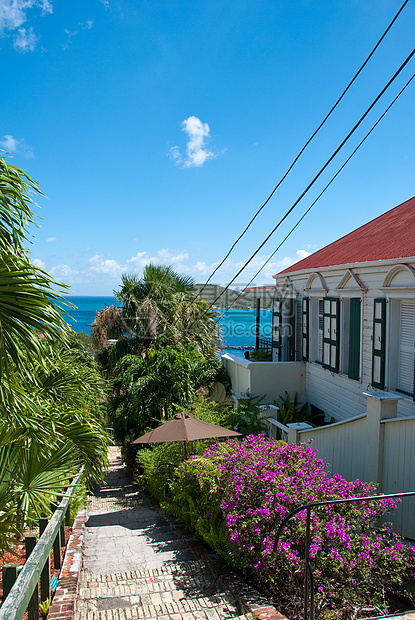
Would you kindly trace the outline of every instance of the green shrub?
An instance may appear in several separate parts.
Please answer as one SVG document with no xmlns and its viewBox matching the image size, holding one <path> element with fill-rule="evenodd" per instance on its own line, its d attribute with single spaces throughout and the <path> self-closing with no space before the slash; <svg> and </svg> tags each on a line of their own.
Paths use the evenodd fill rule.
<svg viewBox="0 0 415 620">
<path fill-rule="evenodd" d="M 169 501 L 170 485 L 175 469 L 184 461 L 184 451 L 183 442 L 150 444 L 137 450 L 138 446 L 126 443 L 123 448 L 123 457 L 137 481 L 141 482 L 148 491 L 161 502 Z M 199 394 L 185 410 L 194 417 L 213 424 L 236 430 L 244 435 L 263 432 L 265 428 L 265 424 L 261 417 L 260 405 L 261 399 L 248 399 L 237 412 L 230 404 L 220 406 Z M 207 447 L 225 439 L 212 438 L 201 441 L 187 442 L 187 454 L 192 455 L 201 455 Z M 183 407 L 174 404 L 174 413 L 183 411 Z"/>
<path fill-rule="evenodd" d="M 261 349 L 256 349 L 250 352 L 250 358 L 252 361 L 259 362 L 271 362 L 272 360 L 272 352 L 270 351 L 265 350 Z"/>
</svg>

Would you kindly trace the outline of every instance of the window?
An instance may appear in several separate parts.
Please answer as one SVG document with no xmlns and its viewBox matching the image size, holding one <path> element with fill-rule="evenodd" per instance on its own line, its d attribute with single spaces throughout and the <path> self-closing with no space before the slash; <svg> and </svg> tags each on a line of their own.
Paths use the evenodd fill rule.
<svg viewBox="0 0 415 620">
<path fill-rule="evenodd" d="M 386 342 L 386 299 L 374 299 L 374 305 L 372 345 L 372 386 L 382 389 L 385 389 L 385 364 Z"/>
<path fill-rule="evenodd" d="M 273 322 L 273 339 L 274 361 L 295 361 L 295 299 L 286 297 L 285 299 L 281 297 L 274 299 Z"/>
<path fill-rule="evenodd" d="M 301 354 L 302 360 L 308 361 L 309 357 L 309 298 L 305 296 L 302 300 L 302 331 L 301 350 Z"/>
<path fill-rule="evenodd" d="M 282 317 L 282 305 L 283 301 L 282 297 L 274 298 L 273 311 L 273 324 L 272 345 L 274 353 L 273 360 L 277 361 L 281 361 L 281 339 Z"/>
<path fill-rule="evenodd" d="M 361 309 L 362 303 L 360 298 L 344 298 L 341 303 L 341 330 L 342 336 L 341 359 L 340 368 L 342 373 L 346 375 L 351 379 L 357 380 L 360 378 L 361 368 Z"/>
<path fill-rule="evenodd" d="M 323 299 L 319 299 L 318 302 L 318 342 L 317 361 L 322 364 L 323 360 Z"/>
<path fill-rule="evenodd" d="M 397 389 L 408 394 L 413 394 L 414 390 L 414 302 L 410 301 L 400 301 L 400 313 L 398 345 L 399 345 L 398 355 L 397 376 Z"/>
<path fill-rule="evenodd" d="M 340 326 L 340 300 L 336 298 L 324 298 L 323 303 L 323 359 L 322 363 L 323 367 L 334 372 L 339 372 L 339 362 Z"/>
<path fill-rule="evenodd" d="M 415 304 L 414 300 L 408 299 L 403 300 L 395 299 L 391 299 L 388 304 L 390 308 L 389 317 L 390 335 L 387 354 L 388 364 L 388 384 L 390 389 L 399 391 L 410 395 L 414 394 L 414 351 L 415 329 Z"/>
</svg>

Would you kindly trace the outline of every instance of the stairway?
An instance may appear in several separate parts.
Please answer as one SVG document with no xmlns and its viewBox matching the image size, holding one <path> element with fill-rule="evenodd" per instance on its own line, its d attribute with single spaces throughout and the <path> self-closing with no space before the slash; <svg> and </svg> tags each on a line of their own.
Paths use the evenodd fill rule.
<svg viewBox="0 0 415 620">
<path fill-rule="evenodd" d="M 81 579 L 75 620 L 131 620 L 135 619 L 156 620 L 224 620 L 239 618 L 246 620 L 249 615 L 241 615 L 233 598 L 228 592 L 219 590 L 213 582 L 206 567 L 200 560 L 167 565 L 159 568 L 131 571 L 127 571 L 120 573 L 95 575 L 84 573 Z"/>
<path fill-rule="evenodd" d="M 216 583 L 204 562 L 198 559 L 174 530 L 163 514 L 152 506 L 145 494 L 138 491 L 128 480 L 118 452 L 113 450 L 111 454 L 111 467 L 105 479 L 105 484 L 89 497 L 87 506 L 88 516 L 85 526 L 82 572 L 79 583 L 74 620 L 224 620 L 237 619 L 246 620 L 251 615 L 242 615 L 232 595 Z"/>
</svg>

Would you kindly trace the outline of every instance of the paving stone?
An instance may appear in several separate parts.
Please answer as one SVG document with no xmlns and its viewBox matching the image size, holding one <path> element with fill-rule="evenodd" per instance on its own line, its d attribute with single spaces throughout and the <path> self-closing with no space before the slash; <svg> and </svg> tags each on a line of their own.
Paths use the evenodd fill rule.
<svg viewBox="0 0 415 620">
<path fill-rule="evenodd" d="M 74 620 L 248 620 L 248 615 L 241 615 L 230 593 L 218 591 L 206 565 L 196 558 L 160 512 L 156 511 L 143 493 L 137 491 L 128 481 L 118 455 L 113 453 L 113 458 L 105 485 L 88 498 L 88 517 L 85 524 L 83 568 L 79 582 L 78 595 Z"/>
</svg>

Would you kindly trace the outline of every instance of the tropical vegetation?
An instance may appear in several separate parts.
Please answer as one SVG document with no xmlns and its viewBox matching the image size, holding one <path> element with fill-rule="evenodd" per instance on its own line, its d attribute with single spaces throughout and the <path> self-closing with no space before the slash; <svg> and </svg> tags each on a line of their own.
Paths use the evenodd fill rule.
<svg viewBox="0 0 415 620">
<path fill-rule="evenodd" d="M 293 509 L 309 502 L 373 495 L 375 485 L 358 481 L 348 482 L 338 475 L 330 477 L 324 465 L 307 445 L 290 445 L 252 435 L 241 441 L 230 440 L 208 447 L 203 454 L 193 456 L 178 468 L 170 483 L 169 509 L 212 547 L 237 570 L 241 572 L 275 600 L 279 608 L 290 618 L 300 617 L 303 595 L 305 523 L 305 512 L 298 513 L 285 527 L 279 543 L 275 544 L 277 530 L 283 518 Z M 319 619 L 350 619 L 364 616 L 364 610 L 372 616 L 388 610 L 387 591 L 399 589 L 404 592 L 413 580 L 415 566 L 415 547 L 406 544 L 385 525 L 378 526 L 378 520 L 396 505 L 392 500 L 349 505 L 339 504 L 311 510 L 312 528 L 310 553 L 314 570 L 314 588 Z"/>
<path fill-rule="evenodd" d="M 73 339 L 60 306 L 65 303 L 62 295 L 67 288 L 31 263 L 26 246 L 29 235 L 29 228 L 35 225 L 33 194 L 40 193 L 38 185 L 23 171 L 7 163 L 5 159 L 0 156 L 0 554 L 11 549 L 16 537 L 42 515 L 50 515 L 50 503 L 58 496 L 81 465 L 85 465 L 85 480 L 89 476 L 99 480 L 106 464 L 107 435 L 100 421 L 99 399 L 102 394 L 102 381 L 96 365 L 79 342 Z"/>
<path fill-rule="evenodd" d="M 123 274 L 119 291 L 114 291 L 119 305 L 106 308 L 97 314 L 92 330 L 92 339 L 100 349 L 96 357 L 106 376 L 112 380 L 108 398 L 108 417 L 114 432 L 115 438 L 125 444 L 169 418 L 177 407 L 188 407 L 199 393 L 208 394 L 219 382 L 223 385 L 225 394 L 230 392 L 230 381 L 222 363 L 217 356 L 220 334 L 216 312 L 211 310 L 208 303 L 198 298 L 193 278 L 176 273 L 171 266 L 149 264 L 144 268 L 142 276 Z M 130 458 L 125 450 L 125 459 Z"/>
<path fill-rule="evenodd" d="M 169 345 L 147 348 L 146 357 L 127 355 L 121 358 L 116 367 L 116 377 L 113 382 L 113 391 L 109 396 L 108 411 L 115 435 L 120 441 L 131 440 L 139 436 L 148 428 L 153 428 L 175 413 L 177 407 L 187 407 L 201 390 L 207 393 L 218 381 L 230 388 L 229 379 L 220 360 L 215 357 L 206 358 L 199 353 L 196 346 L 190 345 L 179 347 Z"/>
<path fill-rule="evenodd" d="M 98 358 L 109 375 L 113 374 L 116 363 L 127 353 L 145 357 L 148 349 L 157 346 L 181 347 L 191 344 L 203 355 L 208 357 L 215 356 L 220 340 L 216 311 L 210 309 L 209 304 L 197 297 L 194 280 L 190 277 L 179 274 L 170 266 L 149 264 L 144 268 L 142 276 L 123 274 L 120 289 L 114 292 L 120 305 L 108 307 L 98 313 L 91 331 L 92 337 L 102 347 Z M 118 341 L 110 346 L 108 340 Z"/>
<path fill-rule="evenodd" d="M 132 470 L 136 475 L 137 481 L 141 482 L 150 493 L 162 503 L 163 507 L 169 510 L 169 503 L 165 504 L 163 500 L 170 496 L 170 483 L 174 476 L 176 470 L 182 463 L 184 459 L 184 453 L 182 442 L 167 442 L 159 444 L 152 444 L 147 448 L 143 447 L 134 453 L 135 461 L 131 461 L 130 465 Z M 209 423 L 240 432 L 243 437 L 253 433 L 259 433 L 265 431 L 265 426 L 257 399 L 248 399 L 237 412 L 230 403 L 218 404 L 199 393 L 194 399 L 184 410 L 194 417 Z M 191 454 L 203 454 L 207 446 L 217 443 L 217 439 L 206 439 L 188 442 L 187 451 Z M 173 411 L 184 411 L 180 407 L 174 406 Z"/>
</svg>

